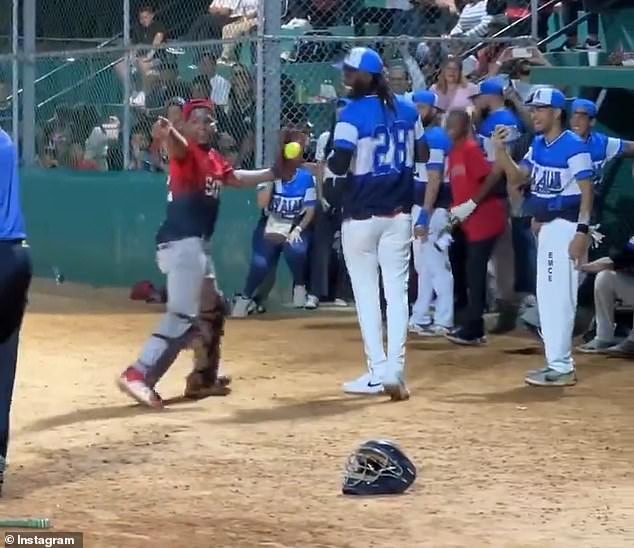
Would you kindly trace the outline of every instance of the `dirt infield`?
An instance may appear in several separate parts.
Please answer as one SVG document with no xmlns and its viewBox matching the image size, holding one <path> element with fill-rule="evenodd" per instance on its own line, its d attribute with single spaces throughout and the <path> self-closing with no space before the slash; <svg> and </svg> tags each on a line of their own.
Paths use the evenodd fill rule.
<svg viewBox="0 0 634 548">
<path fill-rule="evenodd" d="M 485 349 L 460 349 L 442 341 L 410 340 L 407 372 L 413 399 L 396 405 L 379 398 L 345 397 L 339 384 L 361 372 L 363 364 L 359 331 L 353 316 L 320 314 L 295 318 L 230 321 L 225 344 L 225 368 L 235 376 L 232 396 L 193 403 L 176 400 L 167 410 L 155 413 L 130 404 L 114 387 L 114 378 L 132 359 L 157 319 L 158 307 L 131 304 L 119 293 L 39 283 L 24 328 L 13 414 L 14 428 L 5 498 L 0 502 L 1 517 L 39 516 L 52 518 L 57 531 L 84 531 L 86 547 L 244 548 L 357 547 L 475 548 L 634 547 L 634 363 L 594 357 L 579 358 L 580 385 L 567 390 L 527 388 L 521 382 L 526 369 L 542 366 L 539 344 L 521 336 L 495 338 Z M 420 477 L 409 494 L 395 498 L 357 499 L 340 496 L 340 474 L 347 454 L 360 440 L 386 436 L 399 442 L 419 468 Z M 189 367 L 189 356 L 182 356 L 159 387 L 164 398 L 178 398 Z"/>
</svg>

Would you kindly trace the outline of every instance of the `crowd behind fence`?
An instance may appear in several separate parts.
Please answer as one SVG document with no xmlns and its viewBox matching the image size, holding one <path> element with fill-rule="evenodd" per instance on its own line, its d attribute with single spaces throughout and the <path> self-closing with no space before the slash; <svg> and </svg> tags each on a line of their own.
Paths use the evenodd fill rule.
<svg viewBox="0 0 634 548">
<path fill-rule="evenodd" d="M 94 170 L 138 169 L 164 172 L 166 160 L 152 133 L 158 115 L 168 115 L 178 121 L 179 104 L 193 97 L 210 96 L 216 104 L 218 147 L 244 168 L 260 164 L 274 153 L 267 145 L 274 142 L 281 123 L 304 124 L 315 138 L 331 126 L 335 98 L 343 92 L 335 65 L 353 45 L 371 45 L 381 51 L 391 72 L 392 84 L 403 91 L 433 85 L 443 62 L 452 55 L 464 60 L 464 74 L 473 80 L 487 73 L 487 63 L 511 43 L 526 42 L 533 30 L 529 10 L 538 8 L 535 0 L 512 2 L 433 0 L 270 0 L 201 0 L 184 4 L 170 0 L 141 1 L 107 0 L 90 4 L 64 0 L 13 0 L 17 24 L 4 27 L 9 46 L 0 57 L 0 123 L 19 140 L 24 164 Z"/>
</svg>

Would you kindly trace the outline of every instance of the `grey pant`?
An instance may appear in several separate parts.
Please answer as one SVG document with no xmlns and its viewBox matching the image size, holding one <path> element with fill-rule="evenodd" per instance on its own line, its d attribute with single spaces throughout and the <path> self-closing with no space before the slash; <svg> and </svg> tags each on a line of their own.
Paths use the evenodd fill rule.
<svg viewBox="0 0 634 548">
<path fill-rule="evenodd" d="M 167 371 L 182 350 L 187 346 L 196 327 L 196 321 L 200 308 L 202 289 L 205 278 L 213 279 L 215 288 L 215 271 L 213 263 L 205 248 L 207 244 L 200 238 L 193 237 L 158 245 L 157 260 L 159 268 L 167 277 L 167 300 L 166 311 L 161 318 L 157 328 L 145 344 L 134 367 L 143 373 L 148 384 L 153 387 Z"/>
<path fill-rule="evenodd" d="M 595 279 L 594 292 L 596 323 L 596 338 L 603 341 L 613 341 L 614 337 L 614 317 L 616 300 L 620 300 L 626 305 L 634 305 L 634 276 L 610 270 L 606 270 L 599 273 Z M 634 328 L 628 338 L 634 342 Z"/>
</svg>

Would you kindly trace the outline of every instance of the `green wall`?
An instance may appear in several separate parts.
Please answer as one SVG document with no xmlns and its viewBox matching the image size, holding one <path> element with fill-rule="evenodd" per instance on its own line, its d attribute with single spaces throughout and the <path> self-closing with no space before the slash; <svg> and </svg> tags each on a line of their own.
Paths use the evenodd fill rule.
<svg viewBox="0 0 634 548">
<path fill-rule="evenodd" d="M 165 176 L 141 172 L 104 173 L 33 169 L 22 171 L 22 196 L 27 226 L 28 238 L 32 251 L 36 276 L 54 277 L 54 268 L 63 273 L 67 281 L 75 281 L 100 286 L 130 286 L 140 279 L 150 279 L 162 285 L 162 277 L 155 264 L 154 235 L 164 216 L 166 196 Z M 213 240 L 213 254 L 219 281 L 225 293 L 231 294 L 241 289 L 247 273 L 252 230 L 259 216 L 254 191 L 226 189 L 223 193 L 218 225 Z M 288 276 L 284 272 L 279 278 L 278 287 L 272 295 L 272 301 L 286 300 L 289 290 Z"/>
</svg>

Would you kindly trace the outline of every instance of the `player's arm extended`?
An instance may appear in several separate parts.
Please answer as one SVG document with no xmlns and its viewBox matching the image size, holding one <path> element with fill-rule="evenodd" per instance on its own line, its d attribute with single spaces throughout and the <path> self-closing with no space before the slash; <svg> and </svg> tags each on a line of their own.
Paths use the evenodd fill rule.
<svg viewBox="0 0 634 548">
<path fill-rule="evenodd" d="M 427 173 L 428 179 L 425 188 L 425 193 L 423 201 L 423 209 L 431 214 L 434 208 L 442 182 L 443 172 L 439 169 L 432 169 L 428 168 Z"/>
<path fill-rule="evenodd" d="M 236 188 L 251 188 L 265 182 L 269 182 L 277 178 L 270 167 L 269 169 L 249 170 L 243 170 L 245 169 L 236 170 L 229 174 L 224 181 L 224 185 Z"/>
</svg>

